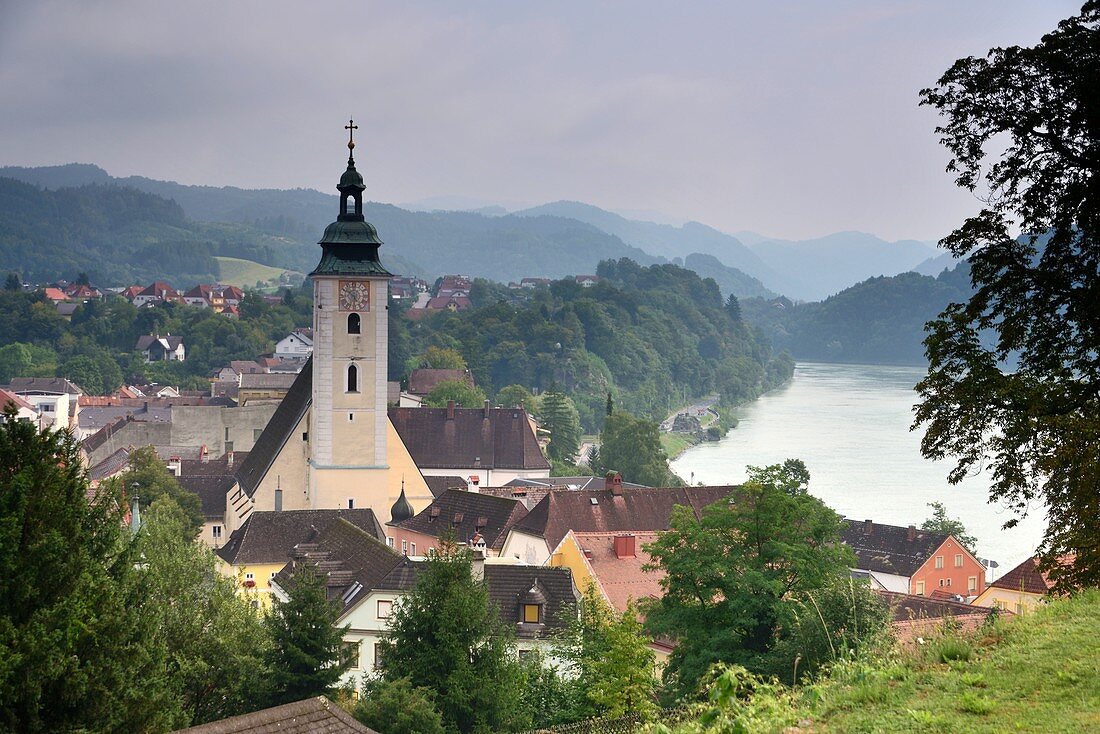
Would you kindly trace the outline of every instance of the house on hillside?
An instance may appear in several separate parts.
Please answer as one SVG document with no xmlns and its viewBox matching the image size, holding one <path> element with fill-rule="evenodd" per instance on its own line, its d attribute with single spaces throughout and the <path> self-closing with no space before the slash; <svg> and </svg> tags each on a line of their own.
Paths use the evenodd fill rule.
<svg viewBox="0 0 1100 734">
<path fill-rule="evenodd" d="M 39 415 L 34 405 L 21 396 L 0 388 L 0 421 L 7 420 L 6 412 L 10 409 L 15 411 L 14 420 L 32 423 L 38 426 L 39 419 Z"/>
<path fill-rule="evenodd" d="M 134 349 L 143 355 L 147 363 L 162 361 L 185 361 L 186 350 L 182 336 L 163 335 L 144 335 L 139 338 Z"/>
<path fill-rule="evenodd" d="M 736 486 L 696 486 L 668 488 L 628 488 L 617 482 L 609 482 L 607 488 L 592 490 L 550 490 L 533 509 L 510 528 L 501 551 L 501 556 L 516 559 L 523 563 L 538 565 L 546 564 L 568 533 L 627 533 L 660 532 L 668 529 L 673 507 L 679 504 L 688 507 L 699 517 L 704 507 L 717 502 L 725 501 L 737 490 Z"/>
<path fill-rule="evenodd" d="M 165 302 L 182 302 L 182 295 L 167 283 L 159 281 L 155 281 L 140 291 L 133 297 L 132 302 L 134 305 L 140 307 Z"/>
<path fill-rule="evenodd" d="M 914 526 L 904 527 L 864 521 L 845 520 L 842 529 L 842 541 L 851 547 L 856 557 L 856 565 L 852 570 L 853 576 L 868 579 L 873 588 L 893 592 L 946 599 L 966 599 L 978 596 L 985 590 L 985 567 L 954 536 L 918 529 Z"/>
<path fill-rule="evenodd" d="M 20 397 L 33 406 L 38 415 L 38 424 L 42 430 L 58 430 L 72 427 L 77 430 L 77 438 L 82 437 L 77 425 L 80 412 L 79 397 L 85 394 L 82 389 L 67 379 L 58 377 L 14 377 L 9 384 L 0 387 Z"/>
<path fill-rule="evenodd" d="M 274 356 L 301 359 L 313 353 L 313 336 L 312 329 L 295 329 L 276 344 Z"/>
<path fill-rule="evenodd" d="M 1011 611 L 1017 614 L 1033 611 L 1050 598 L 1054 584 L 1048 573 L 1040 570 L 1038 558 L 1034 557 L 1025 560 L 992 583 L 971 603 L 976 606 Z M 1061 565 L 1071 565 L 1075 558 L 1072 554 L 1058 558 Z"/>
</svg>

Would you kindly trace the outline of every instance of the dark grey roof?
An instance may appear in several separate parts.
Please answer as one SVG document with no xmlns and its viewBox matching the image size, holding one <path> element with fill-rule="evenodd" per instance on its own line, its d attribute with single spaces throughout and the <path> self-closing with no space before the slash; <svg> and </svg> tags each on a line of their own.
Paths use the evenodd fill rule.
<svg viewBox="0 0 1100 734">
<path fill-rule="evenodd" d="M 460 476 L 424 476 L 424 479 L 432 493 L 433 497 L 438 497 L 449 489 L 468 489 L 468 483 L 466 479 Z"/>
<path fill-rule="evenodd" d="M 488 588 L 490 601 L 496 605 L 503 620 L 515 626 L 519 638 L 541 637 L 547 631 L 566 627 L 577 614 L 578 594 L 569 569 L 507 564 L 485 564 L 484 577 Z M 523 602 L 534 603 L 544 603 L 544 615 L 542 623 L 536 625 L 521 623 L 520 606 Z"/>
<path fill-rule="evenodd" d="M 396 524 L 398 527 L 438 538 L 445 533 L 452 534 L 455 540 L 462 543 L 468 543 L 475 533 L 480 533 L 488 547 L 494 548 L 503 543 L 504 534 L 509 527 L 527 513 L 525 506 L 516 499 L 486 495 L 461 489 L 450 489 L 434 499 L 429 506 L 413 517 Z"/>
<path fill-rule="evenodd" d="M 192 475 L 177 477 L 177 482 L 186 490 L 194 493 L 200 497 L 204 517 L 211 519 L 224 517 L 226 509 L 226 495 L 235 483 L 235 478 L 231 475 Z"/>
<path fill-rule="evenodd" d="M 276 409 L 264 430 L 252 448 L 246 460 L 241 465 L 236 475 L 242 489 L 251 497 L 278 454 L 293 432 L 310 405 L 312 398 L 312 358 L 310 358 Z"/>
<path fill-rule="evenodd" d="M 337 705 L 323 697 L 317 697 L 176 731 L 191 734 L 289 734 L 377 734 L 377 732 L 360 723 Z"/>
<path fill-rule="evenodd" d="M 276 563 L 288 560 L 295 545 L 307 541 L 313 533 L 321 532 L 339 518 L 343 518 L 379 539 L 384 541 L 384 534 L 372 511 L 368 509 L 337 510 L 304 510 L 277 512 L 265 511 L 253 511 L 241 527 L 234 531 L 225 545 L 215 552 L 230 565 L 266 563 Z"/>
<path fill-rule="evenodd" d="M 153 344 L 160 343 L 162 347 L 166 344 L 168 349 L 175 350 L 183 341 L 183 337 L 176 335 L 175 336 L 169 335 L 162 336 L 158 335 L 144 335 L 139 337 L 136 346 L 136 351 L 147 351 Z"/>
<path fill-rule="evenodd" d="M 81 430 L 88 431 L 96 431 L 115 422 L 120 418 L 129 418 L 141 422 L 172 423 L 172 407 L 159 407 L 140 405 L 112 405 L 110 406 L 88 406 L 81 409 L 78 415 L 78 424 Z"/>
<path fill-rule="evenodd" d="M 396 431 L 418 467 L 440 469 L 494 469 L 507 468 L 531 470 L 548 470 L 550 465 L 540 448 L 525 411 L 521 408 L 411 408 L 389 407 L 388 415 Z"/>
<path fill-rule="evenodd" d="M 101 480 L 113 476 L 121 471 L 127 466 L 130 453 L 130 448 L 122 447 L 117 450 L 95 465 L 89 468 L 87 477 L 91 480 Z"/>
<path fill-rule="evenodd" d="M 324 529 L 293 548 L 291 562 L 276 575 L 274 582 L 281 588 L 292 594 L 295 577 L 304 565 L 308 565 L 327 576 L 328 598 L 341 600 L 344 611 L 354 605 L 364 594 L 368 593 L 397 566 L 404 560 L 404 556 L 396 552 L 364 530 L 341 518 L 331 523 Z"/>
<path fill-rule="evenodd" d="M 66 393 L 70 395 L 84 395 L 83 390 L 67 379 L 58 377 L 13 377 L 8 385 L 2 386 L 6 390 L 20 394 L 37 392 L 50 393 Z"/>
<path fill-rule="evenodd" d="M 841 540 L 851 547 L 857 558 L 857 569 L 911 577 L 947 539 L 949 535 L 912 528 L 862 521 L 844 520 L 841 531 Z"/>
<path fill-rule="evenodd" d="M 590 490 L 604 489 L 606 480 L 604 477 L 585 476 L 553 476 L 548 478 L 516 478 L 503 485 L 504 487 L 529 488 L 565 489 Z M 629 488 L 645 488 L 648 486 L 624 481 L 621 486 Z"/>
</svg>

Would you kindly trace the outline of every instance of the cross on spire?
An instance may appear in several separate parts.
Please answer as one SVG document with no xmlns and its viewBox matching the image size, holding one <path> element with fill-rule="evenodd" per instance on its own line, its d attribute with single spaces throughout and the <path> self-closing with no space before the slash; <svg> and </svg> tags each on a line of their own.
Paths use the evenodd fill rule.
<svg viewBox="0 0 1100 734">
<path fill-rule="evenodd" d="M 349 131 L 349 139 L 348 146 L 349 150 L 354 149 L 355 145 L 353 138 L 354 134 L 354 130 L 358 129 L 358 126 L 354 124 L 353 119 L 349 119 L 349 124 L 344 126 L 344 130 L 345 129 Z"/>
</svg>

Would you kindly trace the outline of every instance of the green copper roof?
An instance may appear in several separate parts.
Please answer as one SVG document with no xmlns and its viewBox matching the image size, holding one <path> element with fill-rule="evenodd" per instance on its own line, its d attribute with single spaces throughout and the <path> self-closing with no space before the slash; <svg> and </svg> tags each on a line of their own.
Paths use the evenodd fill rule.
<svg viewBox="0 0 1100 734">
<path fill-rule="evenodd" d="M 342 189 L 347 188 L 356 187 L 360 189 L 365 189 L 363 177 L 356 169 L 353 160 L 349 158 L 348 168 L 341 177 L 338 188 Z"/>
</svg>

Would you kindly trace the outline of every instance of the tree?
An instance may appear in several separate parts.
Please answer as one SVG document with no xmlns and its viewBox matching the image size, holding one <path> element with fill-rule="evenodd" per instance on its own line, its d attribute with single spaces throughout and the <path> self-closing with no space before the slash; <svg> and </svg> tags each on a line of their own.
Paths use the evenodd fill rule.
<svg viewBox="0 0 1100 734">
<path fill-rule="evenodd" d="M 0 701 L 0 729 L 7 731 L 140 731 L 173 729 L 179 722 L 163 672 L 163 650 L 151 620 L 141 613 L 142 590 L 134 572 L 136 558 L 125 525 L 119 496 L 101 489 L 90 502 L 77 443 L 69 432 L 38 432 L 33 425 L 16 421 L 11 411 L 0 422 Z"/>
<path fill-rule="evenodd" d="M 428 407 L 445 407 L 452 399 L 456 404 L 468 407 L 480 407 L 486 399 L 485 393 L 479 388 L 470 385 L 463 381 L 451 380 L 445 380 L 440 382 L 425 396 L 424 405 Z"/>
<path fill-rule="evenodd" d="M 734 322 L 741 322 L 742 318 L 741 306 L 736 296 L 731 293 L 726 300 L 725 307 L 727 313 Z"/>
<path fill-rule="evenodd" d="M 126 472 L 107 481 L 113 490 L 130 500 L 137 497 L 141 509 L 147 509 L 157 499 L 164 496 L 170 497 L 180 508 L 187 519 L 186 525 L 182 528 L 188 540 L 193 539 L 202 528 L 205 520 L 200 499 L 196 494 L 184 489 L 169 471 L 152 446 L 145 446 L 132 451 L 128 459 Z"/>
<path fill-rule="evenodd" d="M 539 417 L 550 433 L 550 442 L 547 450 L 550 460 L 571 464 L 576 461 L 582 434 L 578 413 L 572 400 L 563 393 L 556 391 L 549 391 L 542 396 Z"/>
<path fill-rule="evenodd" d="M 418 358 L 420 368 L 466 370 L 467 363 L 460 353 L 454 349 L 431 346 Z"/>
<path fill-rule="evenodd" d="M 447 731 L 476 732 L 506 730 L 520 721 L 523 678 L 514 645 L 514 632 L 501 618 L 497 609 L 490 601 L 485 583 L 473 577 L 470 551 L 445 542 L 437 554 L 427 560 L 413 587 L 393 609 L 388 629 L 380 647 L 382 677 L 391 681 L 406 677 L 416 686 L 431 690 Z"/>
<path fill-rule="evenodd" d="M 783 464 L 763 468 L 749 467 L 749 479 L 725 502 L 718 502 L 703 509 L 699 520 L 689 507 L 675 507 L 668 531 L 646 547 L 653 560 L 649 568 L 664 570 L 663 597 L 646 606 L 646 630 L 654 635 L 669 635 L 679 640 L 665 671 L 666 682 L 679 693 L 689 693 L 713 663 L 736 663 L 758 673 L 792 669 L 794 660 L 785 658 L 791 651 L 776 648 L 776 644 L 795 619 L 795 596 L 822 589 L 847 576 L 852 559 L 850 549 L 840 543 L 840 517 L 807 491 L 809 475 L 802 461 L 789 460 Z"/>
<path fill-rule="evenodd" d="M 533 396 L 529 390 L 521 385 L 513 384 L 501 388 L 497 393 L 495 403 L 504 407 L 522 407 L 529 413 L 536 413 L 538 409 L 539 401 Z"/>
<path fill-rule="evenodd" d="M 407 676 L 390 681 L 386 680 L 371 681 L 364 685 L 361 698 L 352 712 L 357 720 L 381 734 L 444 734 L 444 729 L 441 716 L 432 703 L 432 693 L 426 689 L 415 687 Z"/>
<path fill-rule="evenodd" d="M 651 639 L 643 632 L 637 611 L 632 602 L 622 614 L 617 613 L 602 597 L 594 583 L 589 583 L 583 593 L 579 617 L 570 625 L 560 644 L 559 655 L 569 663 L 575 689 L 572 720 L 601 716 L 614 718 L 633 713 L 647 718 L 655 709 L 654 653 L 649 646 Z"/>
<path fill-rule="evenodd" d="M 634 417 L 627 412 L 618 411 L 606 418 L 600 438 L 600 448 L 591 454 L 591 468 L 598 476 L 614 470 L 620 472 L 624 480 L 651 486 L 669 486 L 683 483 L 668 469 L 668 460 L 660 441 L 657 423 Z"/>
<path fill-rule="evenodd" d="M 329 601 L 326 594 L 326 577 L 307 563 L 299 565 L 295 572 L 287 601 L 277 600 L 265 619 L 271 645 L 264 657 L 268 673 L 269 705 L 274 706 L 328 693 L 352 663 L 351 659 L 342 660 L 344 628 L 335 627 L 341 610 L 338 601 Z"/>
<path fill-rule="evenodd" d="M 609 391 L 607 394 L 605 408 L 605 416 L 612 416 L 614 409 L 614 405 L 612 397 L 612 393 Z"/>
<path fill-rule="evenodd" d="M 141 558 L 142 615 L 153 621 L 167 651 L 163 674 L 182 713 L 181 727 L 218 720 L 253 710 L 261 699 L 266 677 L 264 654 L 267 648 L 267 635 L 261 619 L 236 592 L 235 583 L 218 572 L 212 550 L 187 538 L 190 520 L 169 496 L 163 495 L 153 502 L 144 517 L 137 543 Z"/>
<path fill-rule="evenodd" d="M 976 546 L 976 538 L 968 533 L 963 523 L 956 518 L 948 518 L 944 503 L 938 502 L 927 503 L 933 509 L 932 516 L 924 521 L 921 526 L 922 530 L 952 535 L 969 551 L 974 555 Z"/>
<path fill-rule="evenodd" d="M 985 206 L 942 241 L 957 257 L 967 257 L 975 293 L 966 303 L 949 305 L 929 327 L 925 344 L 931 370 L 918 386 L 920 397 L 914 427 L 925 426 L 921 452 L 932 460 L 951 456 L 957 461 L 948 478 L 955 484 L 972 471 L 988 467 L 994 477 L 989 497 L 1024 514 L 1034 499 L 1047 506 L 1048 524 L 1040 552 L 1061 589 L 1100 583 L 1100 506 L 1094 501 L 1100 480 L 1100 296 L 1100 126 L 1095 115 L 1100 83 L 1095 71 L 1100 32 L 1100 2 L 1089 0 L 1078 15 L 1065 20 L 1033 47 L 993 48 L 986 57 L 958 59 L 933 88 L 922 90 L 922 104 L 935 108 L 945 120 L 937 130 L 952 156 L 948 169 L 961 187 L 981 193 Z M 1071 551 L 1077 555 L 1072 568 L 1059 567 L 1057 557 Z M 1026 234 L 1016 239 L 1009 231 L 1016 226 Z"/>
<path fill-rule="evenodd" d="M 27 376 L 32 364 L 32 357 L 30 348 L 25 344 L 17 342 L 0 347 L 0 382 L 7 383 L 14 377 Z"/>
<path fill-rule="evenodd" d="M 22 288 L 22 281 L 17 272 L 9 272 L 6 277 L 5 284 L 5 290 L 12 291 L 20 291 Z"/>
</svg>

